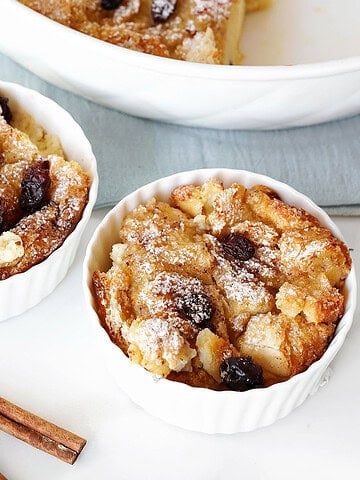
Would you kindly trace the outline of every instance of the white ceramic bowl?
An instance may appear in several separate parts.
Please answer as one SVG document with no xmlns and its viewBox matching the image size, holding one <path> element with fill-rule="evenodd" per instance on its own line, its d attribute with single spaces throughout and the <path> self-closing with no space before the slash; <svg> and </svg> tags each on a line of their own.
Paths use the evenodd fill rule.
<svg viewBox="0 0 360 480">
<path fill-rule="evenodd" d="M 354 269 L 350 273 L 345 283 L 346 301 L 345 313 L 338 326 L 334 337 L 321 359 L 314 363 L 304 372 L 293 377 L 287 381 L 267 388 L 241 392 L 225 391 L 219 392 L 201 388 L 194 388 L 184 384 L 162 379 L 156 381 L 154 376 L 138 365 L 132 364 L 120 349 L 112 343 L 109 337 L 100 324 L 95 308 L 91 284 L 92 273 L 96 270 L 105 271 L 110 267 L 110 256 L 111 246 L 118 241 L 117 232 L 124 216 L 138 205 L 147 201 L 154 196 L 165 201 L 175 186 L 190 183 L 202 183 L 210 178 L 220 178 L 227 187 L 236 180 L 248 187 L 259 183 L 270 186 L 287 202 L 303 208 L 315 216 L 337 236 L 341 237 L 340 232 L 324 211 L 319 208 L 310 200 L 290 187 L 271 178 L 245 171 L 222 169 L 205 169 L 176 174 L 156 181 L 141 188 L 121 200 L 106 216 L 96 230 L 88 246 L 84 262 L 83 283 L 86 300 L 98 345 L 104 356 L 108 368 L 118 385 L 139 405 L 151 414 L 177 426 L 192 430 L 209 433 L 231 433 L 251 430 L 268 425 L 285 416 L 304 401 L 306 397 L 316 391 L 324 376 L 327 368 L 344 341 L 353 319 L 356 300 L 356 283 Z"/>
<path fill-rule="evenodd" d="M 246 59 L 265 62 L 266 58 L 255 52 L 268 53 L 268 61 L 280 62 L 279 66 L 230 66 L 206 65 L 167 59 L 132 51 L 103 42 L 58 24 L 12 0 L 0 0 L 0 18 L 4 18 L 0 31 L 0 50 L 36 74 L 54 84 L 102 104 L 134 115 L 192 126 L 235 129 L 273 129 L 313 124 L 360 113 L 360 55 L 360 37 L 358 26 L 353 20 L 360 14 L 360 3 L 356 0 L 348 0 L 345 8 L 340 9 L 338 0 L 317 1 L 320 7 L 311 0 L 275 0 L 272 8 L 263 14 L 280 21 L 280 26 L 275 22 L 274 32 L 265 35 L 269 30 L 260 15 L 253 16 L 245 30 L 244 47 L 250 43 L 255 51 L 253 55 L 245 48 Z M 323 9 L 323 16 L 316 13 L 316 7 Z M 305 28 L 308 23 L 311 27 L 310 34 Z M 333 20 L 330 12 L 338 13 Z M 295 24 L 287 19 L 297 18 Z M 293 38 L 297 28 L 297 41 Z M 300 53 L 292 55 L 293 49 Z M 305 54 L 300 54 L 303 47 Z"/>
<path fill-rule="evenodd" d="M 22 313 L 38 303 L 53 290 L 66 274 L 73 260 L 83 231 L 90 217 L 96 199 L 98 184 L 98 178 L 95 159 L 90 144 L 79 126 L 69 114 L 53 101 L 34 91 L 15 84 L 0 81 L 0 94 L 9 98 L 12 105 L 30 114 L 38 124 L 42 126 L 48 133 L 55 135 L 59 138 L 67 158 L 78 162 L 91 178 L 91 183 L 88 202 L 85 208 L 81 219 L 71 234 L 65 239 L 64 243 L 45 260 L 24 272 L 0 281 L 0 296 L 1 300 L 0 321 Z"/>
</svg>

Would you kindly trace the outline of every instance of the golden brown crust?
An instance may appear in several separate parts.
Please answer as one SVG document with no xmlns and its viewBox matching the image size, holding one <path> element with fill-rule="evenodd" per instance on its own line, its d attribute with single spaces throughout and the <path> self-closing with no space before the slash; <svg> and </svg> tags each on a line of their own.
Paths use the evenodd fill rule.
<svg viewBox="0 0 360 480">
<path fill-rule="evenodd" d="M 219 180 L 210 180 L 202 185 L 186 185 L 175 188 L 170 196 L 170 204 L 153 200 L 128 214 L 119 229 L 120 244 L 114 245 L 112 253 L 113 265 L 107 273 L 94 272 L 94 282 L 97 298 L 106 299 L 106 309 L 99 307 L 99 314 L 109 332 L 116 330 L 129 346 L 126 351 L 131 359 L 152 372 L 191 385 L 221 390 L 226 388 L 220 376 L 220 364 L 230 357 L 249 356 L 263 368 L 265 385 L 276 383 L 304 370 L 323 354 L 344 311 L 344 298 L 340 288 L 351 267 L 351 261 L 348 250 L 342 241 L 334 237 L 328 229 L 320 226 L 318 220 L 305 211 L 282 201 L 274 191 L 261 185 L 247 189 L 238 183 L 225 188 Z M 206 308 L 205 296 L 212 307 L 211 314 L 204 325 L 194 325 L 192 317 L 184 317 L 178 298 L 191 298 L 192 308 Z M 100 288 L 98 279 L 103 279 Z"/>
<path fill-rule="evenodd" d="M 56 21 L 76 30 L 116 45 L 135 50 L 160 56 L 205 63 L 239 63 L 241 56 L 239 52 L 239 41 L 245 10 L 245 0 L 224 0 L 220 2 L 213 0 L 178 0 L 173 13 L 163 21 L 155 21 L 151 13 L 152 0 L 124 0 L 117 8 L 110 10 L 103 10 L 100 0 L 20 0 L 24 4 Z M 250 11 L 260 6 L 249 4 Z"/>
<path fill-rule="evenodd" d="M 219 384 L 214 378 L 203 369 L 201 365 L 192 365 L 192 372 L 186 372 L 182 371 L 178 372 L 170 372 L 167 378 L 171 380 L 187 384 L 193 387 L 197 387 L 206 388 L 214 390 L 224 390 L 225 388 L 223 384 Z"/>
<path fill-rule="evenodd" d="M 250 356 L 267 371 L 284 378 L 288 378 L 304 370 L 322 355 L 331 339 L 335 329 L 335 323 L 321 323 L 317 324 L 308 322 L 300 316 L 293 318 L 280 314 L 267 313 L 253 316 L 248 323 L 245 333 L 238 338 L 237 346 L 241 354 Z"/>
<path fill-rule="evenodd" d="M 325 275 L 331 286 L 335 286 L 340 287 L 349 269 L 351 262 L 349 252 L 343 242 L 332 235 L 330 231 L 322 227 L 315 225 L 309 226 L 308 224 L 305 228 L 288 231 L 283 232 L 279 241 L 280 256 L 283 260 L 282 263 L 284 271 L 288 277 L 296 276 L 305 281 L 307 277 L 316 278 L 321 274 Z"/>
<path fill-rule="evenodd" d="M 288 230 L 301 229 L 314 226 L 319 224 L 318 220 L 303 209 L 290 206 L 279 199 L 276 194 L 268 188 L 260 185 L 250 188 L 247 192 L 246 202 L 252 210 L 255 216 L 261 221 L 269 225 L 282 232 Z"/>
<path fill-rule="evenodd" d="M 325 281 L 322 286 L 319 280 L 313 284 L 310 279 L 302 285 L 301 281 L 297 281 L 295 285 L 287 282 L 283 283 L 276 295 L 276 305 L 278 309 L 289 317 L 294 318 L 300 314 L 305 317 L 308 322 L 313 323 L 334 323 L 344 314 L 344 297 L 338 289 L 332 287 Z"/>
<path fill-rule="evenodd" d="M 106 274 L 99 272 L 94 272 L 92 277 L 94 298 L 96 302 L 96 309 L 102 325 L 105 329 L 114 343 L 117 345 L 126 353 L 128 348 L 128 344 L 122 335 L 120 330 L 116 327 L 116 323 L 108 321 L 110 309 L 110 297 L 109 293 L 111 286 L 111 281 Z"/>
<path fill-rule="evenodd" d="M 98 314 L 100 318 L 102 324 L 106 329 L 106 324 L 105 320 L 109 306 L 109 295 L 106 293 L 109 289 L 109 281 L 107 278 L 106 274 L 96 271 L 95 271 L 92 278 L 93 286 L 93 291 L 96 302 L 96 306 Z"/>
</svg>

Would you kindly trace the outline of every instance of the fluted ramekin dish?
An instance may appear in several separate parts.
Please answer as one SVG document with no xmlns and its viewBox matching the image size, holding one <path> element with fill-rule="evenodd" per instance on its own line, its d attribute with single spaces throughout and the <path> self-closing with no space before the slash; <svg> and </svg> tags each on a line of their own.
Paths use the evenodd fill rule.
<svg viewBox="0 0 360 480">
<path fill-rule="evenodd" d="M 81 128 L 67 112 L 52 100 L 34 91 L 19 85 L 0 81 L 0 94 L 9 98 L 12 108 L 18 109 L 27 113 L 48 133 L 55 136 L 59 139 L 64 152 L 68 160 L 75 160 L 86 171 L 90 178 L 90 186 L 88 200 L 80 220 L 74 229 L 59 248 L 54 251 L 51 255 L 40 263 L 31 267 L 27 271 L 12 276 L 4 280 L 0 280 L 0 296 L 1 300 L 0 321 L 20 314 L 38 303 L 50 293 L 65 276 L 73 260 L 84 229 L 90 217 L 97 196 L 98 180 L 96 161 L 90 144 Z"/>
<path fill-rule="evenodd" d="M 344 24 L 338 35 L 324 31 L 326 42 L 322 42 L 326 55 L 319 58 L 332 59 L 331 53 L 337 50 L 342 39 L 353 38 L 354 44 L 345 58 L 320 62 L 317 56 L 307 58 L 307 63 L 286 64 L 271 66 L 237 66 L 209 65 L 180 61 L 137 52 L 110 44 L 78 32 L 55 22 L 35 12 L 14 0 L 0 0 L 0 17 L 5 19 L 0 30 L 0 51 L 4 53 L 31 71 L 49 82 L 99 103 L 133 115 L 184 125 L 228 129 L 275 129 L 314 124 L 360 113 L 360 46 L 357 50 L 358 28 Z M 291 48 L 291 34 L 279 44 L 279 34 L 283 34 L 285 25 L 280 25 L 274 43 L 273 50 Z M 302 6 L 305 0 L 298 0 L 298 3 L 292 2 L 297 18 L 302 14 L 302 23 L 306 22 L 308 17 Z M 356 17 L 359 13 L 359 2 L 353 0 L 346 8 Z M 264 46 L 264 41 L 254 31 L 252 43 L 261 50 Z M 311 54 L 311 32 L 305 31 L 303 44 Z M 324 15 L 317 14 L 318 21 L 312 30 L 317 31 Z M 338 0 L 328 0 L 325 4 L 335 3 L 340 9 Z M 314 11 L 316 7 L 309 5 L 310 12 Z M 270 39 L 265 46 L 269 50 Z"/>
<path fill-rule="evenodd" d="M 120 240 L 116 234 L 124 216 L 137 206 L 146 202 L 154 196 L 161 200 L 168 200 L 170 192 L 178 185 L 192 183 L 201 184 L 211 178 L 219 178 L 227 186 L 234 182 L 239 182 L 248 187 L 258 184 L 266 185 L 275 190 L 285 202 L 305 209 L 319 219 L 322 225 L 330 229 L 337 237 L 342 238 L 339 230 L 324 211 L 317 206 L 307 197 L 282 183 L 265 176 L 246 171 L 226 169 L 205 169 L 180 173 L 156 181 L 140 188 L 123 199 L 107 214 L 94 233 L 88 245 L 83 268 L 83 286 L 91 322 L 93 326 L 98 347 L 103 353 L 107 367 L 118 385 L 135 402 L 151 414 L 169 423 L 191 430 L 208 433 L 231 433 L 248 431 L 268 425 L 285 416 L 298 406 L 311 394 L 317 390 L 331 362 L 343 343 L 352 323 L 356 300 L 356 281 L 353 267 L 344 285 L 346 301 L 345 313 L 338 325 L 335 335 L 322 357 L 303 372 L 282 383 L 276 384 L 266 388 L 252 390 L 245 392 L 223 391 L 219 392 L 202 388 L 194 388 L 182 383 L 157 378 L 138 365 L 131 363 L 127 356 L 112 341 L 101 325 L 97 315 L 92 290 L 92 275 L 95 270 L 107 271 L 110 266 L 110 253 L 112 245 Z"/>
</svg>

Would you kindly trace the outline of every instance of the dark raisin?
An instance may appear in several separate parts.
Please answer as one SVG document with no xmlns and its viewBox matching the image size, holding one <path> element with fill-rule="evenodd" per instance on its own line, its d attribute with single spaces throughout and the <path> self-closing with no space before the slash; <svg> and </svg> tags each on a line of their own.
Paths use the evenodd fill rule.
<svg viewBox="0 0 360 480">
<path fill-rule="evenodd" d="M 248 260 L 254 256 L 255 252 L 255 248 L 252 242 L 244 236 L 238 233 L 232 233 L 224 237 L 220 240 L 221 242 L 224 257 L 230 261 L 235 261 L 239 260 L 244 261 Z"/>
<path fill-rule="evenodd" d="M 224 360 L 220 366 L 220 375 L 221 379 L 229 389 L 237 391 L 244 391 L 264 386 L 264 384 L 262 368 L 254 363 L 251 357 L 245 356 L 247 357 L 231 357 Z"/>
<path fill-rule="evenodd" d="M 152 17 L 155 23 L 162 23 L 166 22 L 173 13 L 175 11 L 177 0 L 152 0 L 151 9 Z"/>
<path fill-rule="evenodd" d="M 0 234 L 6 229 L 5 224 L 6 205 L 6 203 L 4 199 L 0 197 Z"/>
<path fill-rule="evenodd" d="M 212 304 L 209 299 L 205 294 L 199 293 L 185 293 L 185 294 L 176 298 L 176 306 L 177 310 L 181 317 L 188 321 L 192 324 L 197 327 L 203 328 L 210 322 L 213 310 Z"/>
<path fill-rule="evenodd" d="M 8 104 L 9 99 L 5 97 L 0 97 L 0 102 L 1 114 L 7 123 L 10 123 L 12 119 L 12 113 Z"/>
<path fill-rule="evenodd" d="M 104 10 L 112 10 L 117 8 L 122 2 L 122 0 L 101 0 L 101 5 Z"/>
<path fill-rule="evenodd" d="M 40 161 L 35 164 L 28 167 L 21 183 L 20 205 L 23 210 L 29 213 L 32 213 L 41 208 L 46 203 L 48 191 L 51 183 L 49 171 L 50 167 L 49 161 Z"/>
</svg>

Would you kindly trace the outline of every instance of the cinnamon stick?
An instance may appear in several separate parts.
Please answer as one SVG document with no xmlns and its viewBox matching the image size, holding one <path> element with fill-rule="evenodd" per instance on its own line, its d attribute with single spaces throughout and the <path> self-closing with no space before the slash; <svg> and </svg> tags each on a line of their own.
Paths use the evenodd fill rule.
<svg viewBox="0 0 360 480">
<path fill-rule="evenodd" d="M 5 476 L 3 476 L 0 472 L 0 480 L 7 480 Z"/>
<path fill-rule="evenodd" d="M 85 445 L 86 440 L 17 406 L 1 397 L 0 398 L 0 430 L 5 432 L 29 444 L 34 447 L 53 455 L 59 459 L 71 464 L 75 462 Z"/>
</svg>

